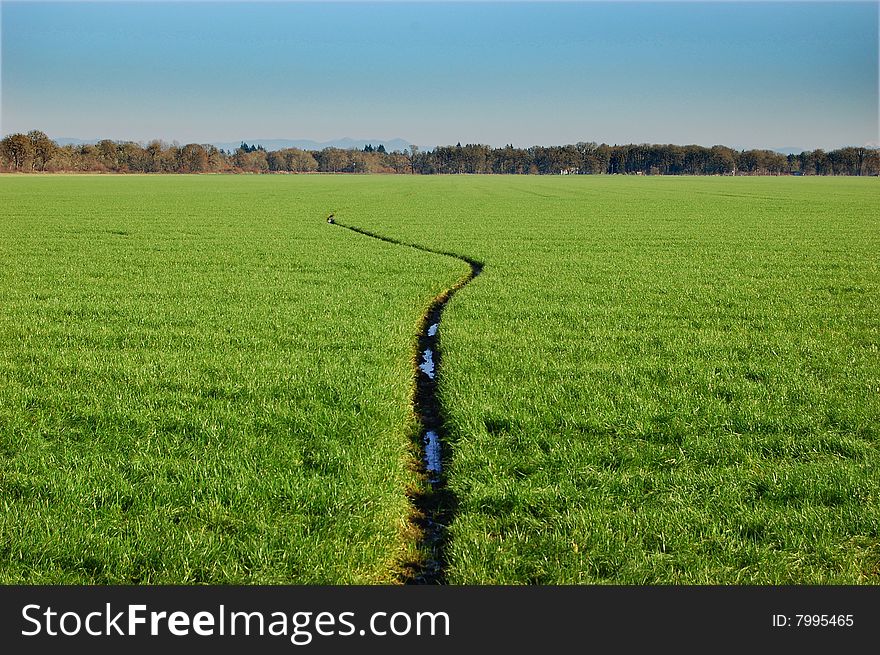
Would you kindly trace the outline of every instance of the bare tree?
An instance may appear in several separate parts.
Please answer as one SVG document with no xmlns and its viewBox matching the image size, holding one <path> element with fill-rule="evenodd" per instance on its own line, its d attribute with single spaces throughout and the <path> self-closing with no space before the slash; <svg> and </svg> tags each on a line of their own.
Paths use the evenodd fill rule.
<svg viewBox="0 0 880 655">
<path fill-rule="evenodd" d="M 43 132 L 38 130 L 28 132 L 27 136 L 31 143 L 33 155 L 32 156 L 32 170 L 45 171 L 48 163 L 54 155 L 57 149 L 57 145 Z"/>
<path fill-rule="evenodd" d="M 419 146 L 411 144 L 408 151 L 407 155 L 410 165 L 411 173 L 415 175 L 416 169 L 416 161 L 419 154 Z"/>
<path fill-rule="evenodd" d="M 0 143 L 0 152 L 3 156 L 12 166 L 14 170 L 19 171 L 23 170 L 25 164 L 33 159 L 33 146 L 30 139 L 26 136 L 22 134 L 15 134 L 5 137 Z"/>
</svg>

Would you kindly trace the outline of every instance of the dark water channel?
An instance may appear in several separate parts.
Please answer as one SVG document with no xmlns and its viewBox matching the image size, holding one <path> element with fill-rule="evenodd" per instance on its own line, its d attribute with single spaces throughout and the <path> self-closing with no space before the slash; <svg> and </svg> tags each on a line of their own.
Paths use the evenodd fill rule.
<svg viewBox="0 0 880 655">
<path fill-rule="evenodd" d="M 470 265 L 470 273 L 453 286 L 435 297 L 421 320 L 415 350 L 417 356 L 413 398 L 413 410 L 420 423 L 421 468 L 426 480 L 425 488 L 412 494 L 410 498 L 415 511 L 413 521 L 419 532 L 419 549 L 423 555 L 417 562 L 404 563 L 402 581 L 408 584 L 441 584 L 445 582 L 446 547 L 448 538 L 448 527 L 455 513 L 456 501 L 446 483 L 444 463 L 448 465 L 452 455 L 445 437 L 443 419 L 444 413 L 438 396 L 438 377 L 441 370 L 440 327 L 443 309 L 456 292 L 465 286 L 483 270 L 483 263 L 452 253 L 435 250 L 399 241 L 334 221 L 332 224 L 381 241 L 458 259 Z"/>
</svg>

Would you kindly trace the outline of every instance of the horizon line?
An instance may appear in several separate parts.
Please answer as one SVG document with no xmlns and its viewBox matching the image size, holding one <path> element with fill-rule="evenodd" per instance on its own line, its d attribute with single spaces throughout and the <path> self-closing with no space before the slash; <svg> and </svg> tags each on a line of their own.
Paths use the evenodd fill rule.
<svg viewBox="0 0 880 655">
<path fill-rule="evenodd" d="M 709 145 L 702 143 L 676 143 L 669 141 L 645 141 L 611 142 L 604 140 L 581 140 L 564 143 L 517 145 L 510 141 L 502 145 L 481 142 L 471 142 L 463 144 L 460 140 L 455 143 L 420 145 L 402 137 L 395 137 L 388 139 L 367 139 L 351 137 L 341 137 L 334 139 L 295 138 L 279 137 L 252 139 L 242 138 L 201 141 L 157 138 L 152 138 L 144 140 L 106 137 L 85 139 L 76 137 L 46 135 L 54 142 L 61 147 L 58 141 L 79 141 L 81 145 L 93 145 L 101 141 L 109 140 L 115 143 L 132 143 L 142 146 L 157 142 L 167 145 L 215 145 L 219 143 L 228 144 L 237 141 L 242 144 L 259 145 L 263 142 L 278 141 L 309 141 L 318 145 L 323 145 L 322 149 L 338 147 L 331 143 L 343 141 L 351 141 L 362 142 L 367 145 L 377 145 L 394 141 L 402 141 L 426 152 L 445 147 L 485 146 L 494 149 L 502 149 L 509 146 L 518 149 L 527 150 L 533 147 L 546 148 L 574 146 L 580 143 L 602 145 L 611 147 L 630 146 L 658 146 L 699 147 L 703 148 L 722 147 L 737 151 L 764 150 L 772 152 L 792 151 L 809 152 L 820 150 L 828 151 L 852 148 L 880 149 L 880 141 L 868 141 L 861 144 L 850 143 L 836 145 L 832 147 L 774 146 L 763 146 L 743 147 L 739 145 L 734 146 L 721 143 L 713 143 Z M 0 138 L 4 139 L 15 134 L 27 134 L 27 132 L 4 132 Z M 84 0 L 65 0 L 70 2 Z M 172 0 L 176 1 L 193 1 L 191 0 Z M 0 0 L 1 3 L 10 0 Z"/>
</svg>

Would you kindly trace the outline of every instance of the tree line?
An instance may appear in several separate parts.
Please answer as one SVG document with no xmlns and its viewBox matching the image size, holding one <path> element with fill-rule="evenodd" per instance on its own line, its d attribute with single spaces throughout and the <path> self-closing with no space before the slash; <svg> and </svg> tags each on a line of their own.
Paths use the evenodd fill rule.
<svg viewBox="0 0 880 655">
<path fill-rule="evenodd" d="M 518 148 L 508 145 L 501 148 L 480 144 L 441 146 L 423 152 L 414 145 L 404 151 L 387 152 L 382 145 L 349 150 L 330 147 L 317 151 L 290 148 L 268 151 L 261 146 L 242 143 L 237 149 L 228 152 L 206 144 L 168 144 L 154 139 L 145 145 L 128 141 L 102 140 L 94 144 L 60 146 L 41 131 L 34 130 L 26 134 L 12 134 L 0 140 L 0 169 L 13 172 L 209 173 L 304 173 L 321 172 L 344 173 L 447 174 L 618 174 L 677 175 L 880 175 L 880 149 L 864 147 L 846 147 L 826 152 L 821 149 L 786 155 L 768 150 L 737 150 L 724 146 L 641 144 L 613 145 L 582 142 L 573 145 Z"/>
</svg>

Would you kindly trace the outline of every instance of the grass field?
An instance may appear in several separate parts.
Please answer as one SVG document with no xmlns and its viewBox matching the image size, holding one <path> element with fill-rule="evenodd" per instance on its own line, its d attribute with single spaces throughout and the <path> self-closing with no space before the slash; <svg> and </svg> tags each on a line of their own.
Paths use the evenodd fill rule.
<svg viewBox="0 0 880 655">
<path fill-rule="evenodd" d="M 482 260 L 486 268 L 445 309 L 441 330 L 440 390 L 453 452 L 447 471 L 458 505 L 452 526 L 447 578 L 452 583 L 879 583 L 880 579 L 880 197 L 876 179 L 551 177 L 283 177 L 1 178 L 0 222 L 0 498 L 0 581 L 339 582 L 388 580 L 407 547 L 406 520 L 413 421 L 408 406 L 415 324 L 430 298 L 464 273 L 463 263 L 370 239 L 321 223 L 327 211 L 363 229 Z"/>
<path fill-rule="evenodd" d="M 41 177 L 0 179 L 0 503 L 0 578 L 1 582 L 196 583 L 366 582 L 393 581 L 396 563 L 409 551 L 407 487 L 414 484 L 411 447 L 415 421 L 409 409 L 412 337 L 428 299 L 453 282 L 467 267 L 449 259 L 361 239 L 323 223 L 339 186 L 327 180 L 260 178 Z"/>
</svg>

